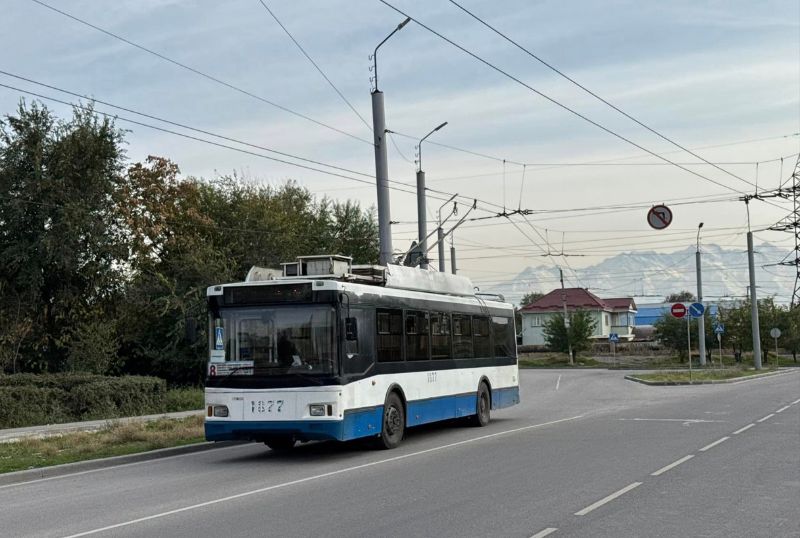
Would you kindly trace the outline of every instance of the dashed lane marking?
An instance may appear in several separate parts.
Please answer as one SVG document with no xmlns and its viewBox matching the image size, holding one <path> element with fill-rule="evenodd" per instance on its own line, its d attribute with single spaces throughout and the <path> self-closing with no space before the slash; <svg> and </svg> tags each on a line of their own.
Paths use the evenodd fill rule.
<svg viewBox="0 0 800 538">
<path fill-rule="evenodd" d="M 555 528 L 547 528 L 531 536 L 530 538 L 543 538 L 557 531 L 559 529 Z"/>
<path fill-rule="evenodd" d="M 700 449 L 700 452 L 704 452 L 716 446 L 729 439 L 731 437 L 727 436 L 724 437 L 713 442 Z"/>
<path fill-rule="evenodd" d="M 777 410 L 776 409 L 776 413 L 780 413 L 784 411 L 790 407 L 790 405 L 787 405 L 783 407 Z"/>
<path fill-rule="evenodd" d="M 556 388 L 555 390 L 557 391 L 559 390 L 560 382 L 562 376 L 560 374 L 557 379 Z"/>
<path fill-rule="evenodd" d="M 757 420 L 756 422 L 760 423 L 765 421 L 775 416 L 775 413 L 772 413 L 768 415 Z"/>
<path fill-rule="evenodd" d="M 579 419 L 586 415 L 578 415 L 572 417 L 510 429 L 469 439 L 380 460 L 340 469 L 287 482 L 277 484 L 199 503 L 103 527 L 70 535 L 64 538 L 76 538 L 100 533 L 172 515 L 247 497 L 254 495 L 339 475 L 384 464 L 403 460 L 424 454 L 428 454 L 501 436 Z"/>
<path fill-rule="evenodd" d="M 734 435 L 739 434 L 755 426 L 755 423 L 752 423 L 739 429 L 733 432 Z"/>
<path fill-rule="evenodd" d="M 576 516 L 583 516 L 604 505 L 639 486 L 643 483 L 641 482 L 635 482 L 598 501 L 575 513 Z"/>
<path fill-rule="evenodd" d="M 658 476 L 687 461 L 693 458 L 695 455 L 688 455 L 652 473 L 651 472 L 651 476 Z"/>
</svg>

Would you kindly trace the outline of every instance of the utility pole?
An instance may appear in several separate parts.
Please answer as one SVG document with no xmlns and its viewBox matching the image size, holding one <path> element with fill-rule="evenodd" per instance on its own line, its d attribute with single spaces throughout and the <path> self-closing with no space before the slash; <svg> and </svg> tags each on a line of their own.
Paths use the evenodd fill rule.
<svg viewBox="0 0 800 538">
<path fill-rule="evenodd" d="M 701 263 L 701 254 L 699 244 L 700 231 L 702 228 L 704 223 L 700 222 L 698 226 L 697 236 L 696 263 L 697 295 L 698 302 L 703 303 L 702 288 Z M 699 362 L 700 366 L 705 366 L 706 362 L 706 348 L 705 333 L 704 316 L 700 316 L 698 319 L 698 349 L 700 357 Z"/>
<path fill-rule="evenodd" d="M 378 88 L 377 51 L 389 38 L 404 27 L 411 20 L 408 18 L 400 24 L 382 41 L 377 46 L 372 54 L 374 88 L 371 94 L 372 100 L 373 127 L 374 141 L 377 191 L 377 203 L 380 249 L 379 264 L 388 265 L 391 261 L 392 251 L 391 222 L 388 176 L 388 165 L 384 100 L 384 95 Z"/>
<path fill-rule="evenodd" d="M 565 332 L 566 337 L 568 346 L 569 364 L 573 366 L 573 357 L 570 339 L 569 334 L 570 325 L 570 321 L 568 317 L 567 308 L 566 292 L 565 291 L 563 275 L 563 270 L 559 268 L 561 288 L 562 288 L 562 302 L 564 314 L 564 318 Z"/>
<path fill-rule="evenodd" d="M 757 298 L 755 272 L 754 263 L 753 240 L 752 231 L 747 232 L 748 261 L 750 285 L 751 315 L 751 320 L 753 340 L 754 368 L 759 371 L 762 367 L 762 363 L 758 307 Z"/>
<path fill-rule="evenodd" d="M 438 256 L 439 260 L 438 263 L 440 272 L 445 272 L 446 270 L 445 254 L 444 245 L 444 234 L 443 230 L 441 226 L 441 222 L 439 222 L 439 227 L 437 228 Z"/>
<path fill-rule="evenodd" d="M 457 274 L 456 255 L 454 244 L 451 242 L 450 252 L 451 268 L 451 272 L 453 275 Z M 451 234 L 451 241 L 453 240 L 453 236 Z"/>
<path fill-rule="evenodd" d="M 416 176 L 417 190 L 418 230 L 418 240 L 419 250 L 422 255 L 420 266 L 423 270 L 428 268 L 427 249 L 427 225 L 426 202 L 426 183 L 425 174 L 422 164 L 422 142 L 434 133 L 447 125 L 447 122 L 443 122 L 423 137 L 418 144 L 418 168 Z"/>
</svg>

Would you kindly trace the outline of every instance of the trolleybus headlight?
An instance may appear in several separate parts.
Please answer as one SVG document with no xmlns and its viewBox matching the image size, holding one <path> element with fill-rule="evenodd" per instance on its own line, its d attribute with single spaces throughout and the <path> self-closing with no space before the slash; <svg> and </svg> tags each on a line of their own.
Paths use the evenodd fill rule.
<svg viewBox="0 0 800 538">
<path fill-rule="evenodd" d="M 215 405 L 213 408 L 213 415 L 216 417 L 228 417 L 229 415 L 229 411 L 227 406 L 221 405 Z"/>
<path fill-rule="evenodd" d="M 323 404 L 311 404 L 309 407 L 310 415 L 313 416 L 325 416 L 325 405 Z"/>
</svg>

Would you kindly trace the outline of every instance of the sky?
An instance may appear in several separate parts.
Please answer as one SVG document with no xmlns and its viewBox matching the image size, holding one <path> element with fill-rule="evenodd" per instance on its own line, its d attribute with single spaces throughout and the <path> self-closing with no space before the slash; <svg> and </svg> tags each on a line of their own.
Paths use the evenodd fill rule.
<svg viewBox="0 0 800 538">
<path fill-rule="evenodd" d="M 460 271 L 478 284 L 512 278 L 529 265 L 564 266 L 568 285 L 579 282 L 573 273 L 620 252 L 677 251 L 695 243 L 698 223 L 703 222 L 702 243 L 746 249 L 747 211 L 739 196 L 776 187 L 792 174 L 800 147 L 800 3 L 793 1 L 488 1 L 458 0 L 460 4 L 545 61 L 648 126 L 724 169 L 710 167 L 605 105 L 509 43 L 446 0 L 388 2 L 527 85 L 511 80 L 412 21 L 381 47 L 378 58 L 380 90 L 385 93 L 387 128 L 394 132 L 389 149 L 389 176 L 393 182 L 414 184 L 417 140 L 444 121 L 449 124 L 422 144 L 428 188 L 460 195 L 459 218 L 473 197 L 480 201 L 470 217 L 487 217 L 505 210 L 531 209 L 530 216 L 468 221 L 454 233 Z M 339 172 L 361 182 L 269 160 L 267 151 L 202 135 L 97 104 L 97 109 L 257 153 L 234 151 L 118 120 L 127 133 L 127 154 L 132 163 L 156 154 L 176 161 L 184 175 L 210 179 L 235 172 L 253 183 L 278 184 L 293 179 L 320 197 L 358 200 L 365 208 L 376 204 L 371 122 L 369 54 L 405 18 L 379 0 L 263 0 L 365 121 L 355 114 L 295 45 L 259 0 L 93 0 L 46 0 L 51 6 L 214 78 L 206 78 L 29 0 L 5 0 L 0 55 L 1 71 L 223 136 L 357 172 Z M 788 203 L 753 201 L 748 205 L 756 242 L 793 247 L 791 235 L 763 230 L 788 215 Z M 391 191 L 393 247 L 404 252 L 416 235 L 416 201 L 413 192 Z M 675 218 L 668 229 L 654 232 L 645 221 L 649 206 L 662 202 L 671 206 Z M 72 102 L 78 99 L 1 73 L 0 83 Z M 13 113 L 24 93 L 0 87 L 0 114 Z M 428 192 L 428 224 L 448 194 Z M 544 94 L 630 142 L 564 110 L 531 89 Z M 634 144 L 681 164 L 704 178 L 665 163 Z M 774 268 L 785 273 L 788 294 L 794 284 L 793 269 Z M 60 115 L 70 114 L 66 105 L 44 101 Z"/>
</svg>

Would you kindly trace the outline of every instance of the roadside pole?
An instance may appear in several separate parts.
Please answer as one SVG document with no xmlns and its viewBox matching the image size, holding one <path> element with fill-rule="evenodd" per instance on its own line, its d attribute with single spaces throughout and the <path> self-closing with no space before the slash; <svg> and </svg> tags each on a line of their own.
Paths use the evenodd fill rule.
<svg viewBox="0 0 800 538">
<path fill-rule="evenodd" d="M 691 321 L 691 317 L 693 316 L 686 314 L 687 324 L 687 336 L 688 354 L 689 370 L 690 384 L 692 381 L 692 369 L 691 346 L 690 327 Z"/>
<path fill-rule="evenodd" d="M 717 337 L 719 345 L 719 353 L 720 365 L 720 369 L 723 369 L 723 359 L 722 344 L 721 339 L 722 341 L 722 335 L 721 333 L 717 333 Z"/>
</svg>

